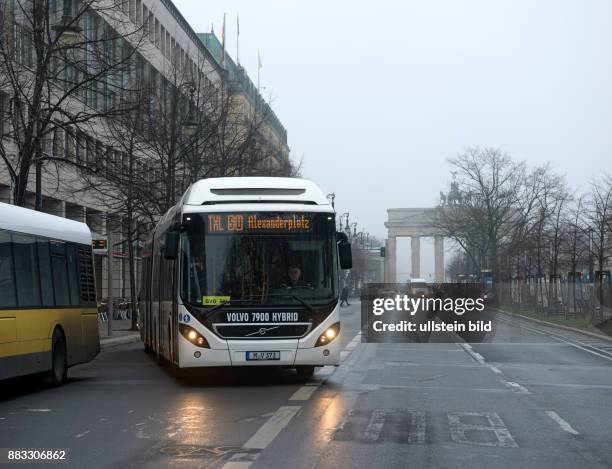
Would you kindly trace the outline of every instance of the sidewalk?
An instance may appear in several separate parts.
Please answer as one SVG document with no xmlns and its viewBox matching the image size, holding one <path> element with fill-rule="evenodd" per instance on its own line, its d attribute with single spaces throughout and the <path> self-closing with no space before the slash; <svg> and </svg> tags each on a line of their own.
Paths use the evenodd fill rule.
<svg viewBox="0 0 612 469">
<path fill-rule="evenodd" d="M 100 343 L 102 349 L 133 342 L 139 341 L 140 337 L 139 332 L 130 330 L 131 326 L 131 320 L 113 320 L 112 336 L 108 336 L 108 323 L 106 322 L 99 323 Z"/>
</svg>

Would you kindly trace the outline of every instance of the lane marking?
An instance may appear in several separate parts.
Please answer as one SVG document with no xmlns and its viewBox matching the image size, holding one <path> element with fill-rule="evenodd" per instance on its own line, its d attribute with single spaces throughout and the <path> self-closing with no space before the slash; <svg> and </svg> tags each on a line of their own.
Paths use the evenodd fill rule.
<svg viewBox="0 0 612 469">
<path fill-rule="evenodd" d="M 506 387 L 509 389 L 503 388 L 467 388 L 459 386 L 430 386 L 408 385 L 384 385 L 365 383 L 367 384 L 360 384 L 355 388 L 361 391 L 375 391 L 387 389 L 405 389 L 428 390 L 459 390 L 475 392 L 503 393 L 518 392 L 508 386 Z M 412 379 L 411 377 L 405 377 L 405 379 Z"/>
<path fill-rule="evenodd" d="M 497 367 L 493 366 L 489 366 L 490 369 L 494 372 L 500 374 L 502 373 Z"/>
<path fill-rule="evenodd" d="M 287 425 L 290 421 L 300 410 L 302 406 L 281 406 L 266 422 L 243 446 L 243 448 L 258 449 L 262 450 L 266 448 Z"/>
<path fill-rule="evenodd" d="M 297 390 L 289 399 L 291 401 L 307 401 L 317 389 L 317 385 L 304 385 Z"/>
<path fill-rule="evenodd" d="M 484 357 L 478 353 L 474 352 L 469 344 L 458 344 L 463 350 L 471 356 L 474 360 L 480 364 L 484 364 Z"/>
<path fill-rule="evenodd" d="M 87 430 L 82 433 L 75 435 L 76 438 L 81 438 L 91 432 L 89 431 L 91 430 Z"/>
<path fill-rule="evenodd" d="M 385 422 L 386 414 L 385 409 L 376 409 L 372 411 L 370 419 L 366 428 L 364 431 L 364 438 L 365 440 L 374 442 L 378 440 L 379 437 Z"/>
<path fill-rule="evenodd" d="M 562 429 L 568 433 L 575 435 L 579 435 L 579 431 L 578 433 L 569 423 L 559 416 L 556 412 L 552 411 L 545 411 L 546 414 L 562 428 L 560 429 Z"/>
<path fill-rule="evenodd" d="M 51 409 L 43 408 L 34 408 L 32 409 L 26 409 L 26 411 L 31 412 L 51 412 Z"/>
<path fill-rule="evenodd" d="M 515 382 L 513 382 L 502 380 L 502 383 L 514 390 L 516 392 L 522 394 L 531 394 L 529 390 L 523 386 Z"/>
</svg>

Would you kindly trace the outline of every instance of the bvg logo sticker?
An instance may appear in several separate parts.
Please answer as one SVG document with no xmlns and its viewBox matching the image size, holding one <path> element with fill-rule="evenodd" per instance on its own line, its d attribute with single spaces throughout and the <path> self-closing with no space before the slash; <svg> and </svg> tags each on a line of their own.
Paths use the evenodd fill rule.
<svg viewBox="0 0 612 469">
<path fill-rule="evenodd" d="M 189 323 L 191 319 L 189 315 L 187 314 L 185 314 L 179 313 L 178 318 L 179 322 Z"/>
</svg>

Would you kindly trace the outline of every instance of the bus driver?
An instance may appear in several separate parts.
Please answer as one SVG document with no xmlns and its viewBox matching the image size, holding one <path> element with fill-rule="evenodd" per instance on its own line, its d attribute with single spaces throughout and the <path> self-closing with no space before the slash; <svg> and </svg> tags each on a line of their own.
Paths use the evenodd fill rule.
<svg viewBox="0 0 612 469">
<path fill-rule="evenodd" d="M 301 275 L 301 269 L 297 264 L 293 264 L 289 266 L 287 274 L 289 281 L 286 283 L 282 283 L 281 287 L 288 289 L 304 287 L 305 288 L 313 288 L 310 284 L 304 282 Z"/>
</svg>

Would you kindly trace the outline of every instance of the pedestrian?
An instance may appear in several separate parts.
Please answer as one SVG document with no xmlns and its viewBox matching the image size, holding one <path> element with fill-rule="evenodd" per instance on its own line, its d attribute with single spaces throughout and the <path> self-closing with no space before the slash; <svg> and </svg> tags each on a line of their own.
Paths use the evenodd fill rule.
<svg viewBox="0 0 612 469">
<path fill-rule="evenodd" d="M 341 291 L 341 302 L 340 306 L 343 307 L 345 302 L 347 306 L 351 306 L 350 305 L 348 301 L 349 289 L 347 285 L 344 285 Z"/>
</svg>

